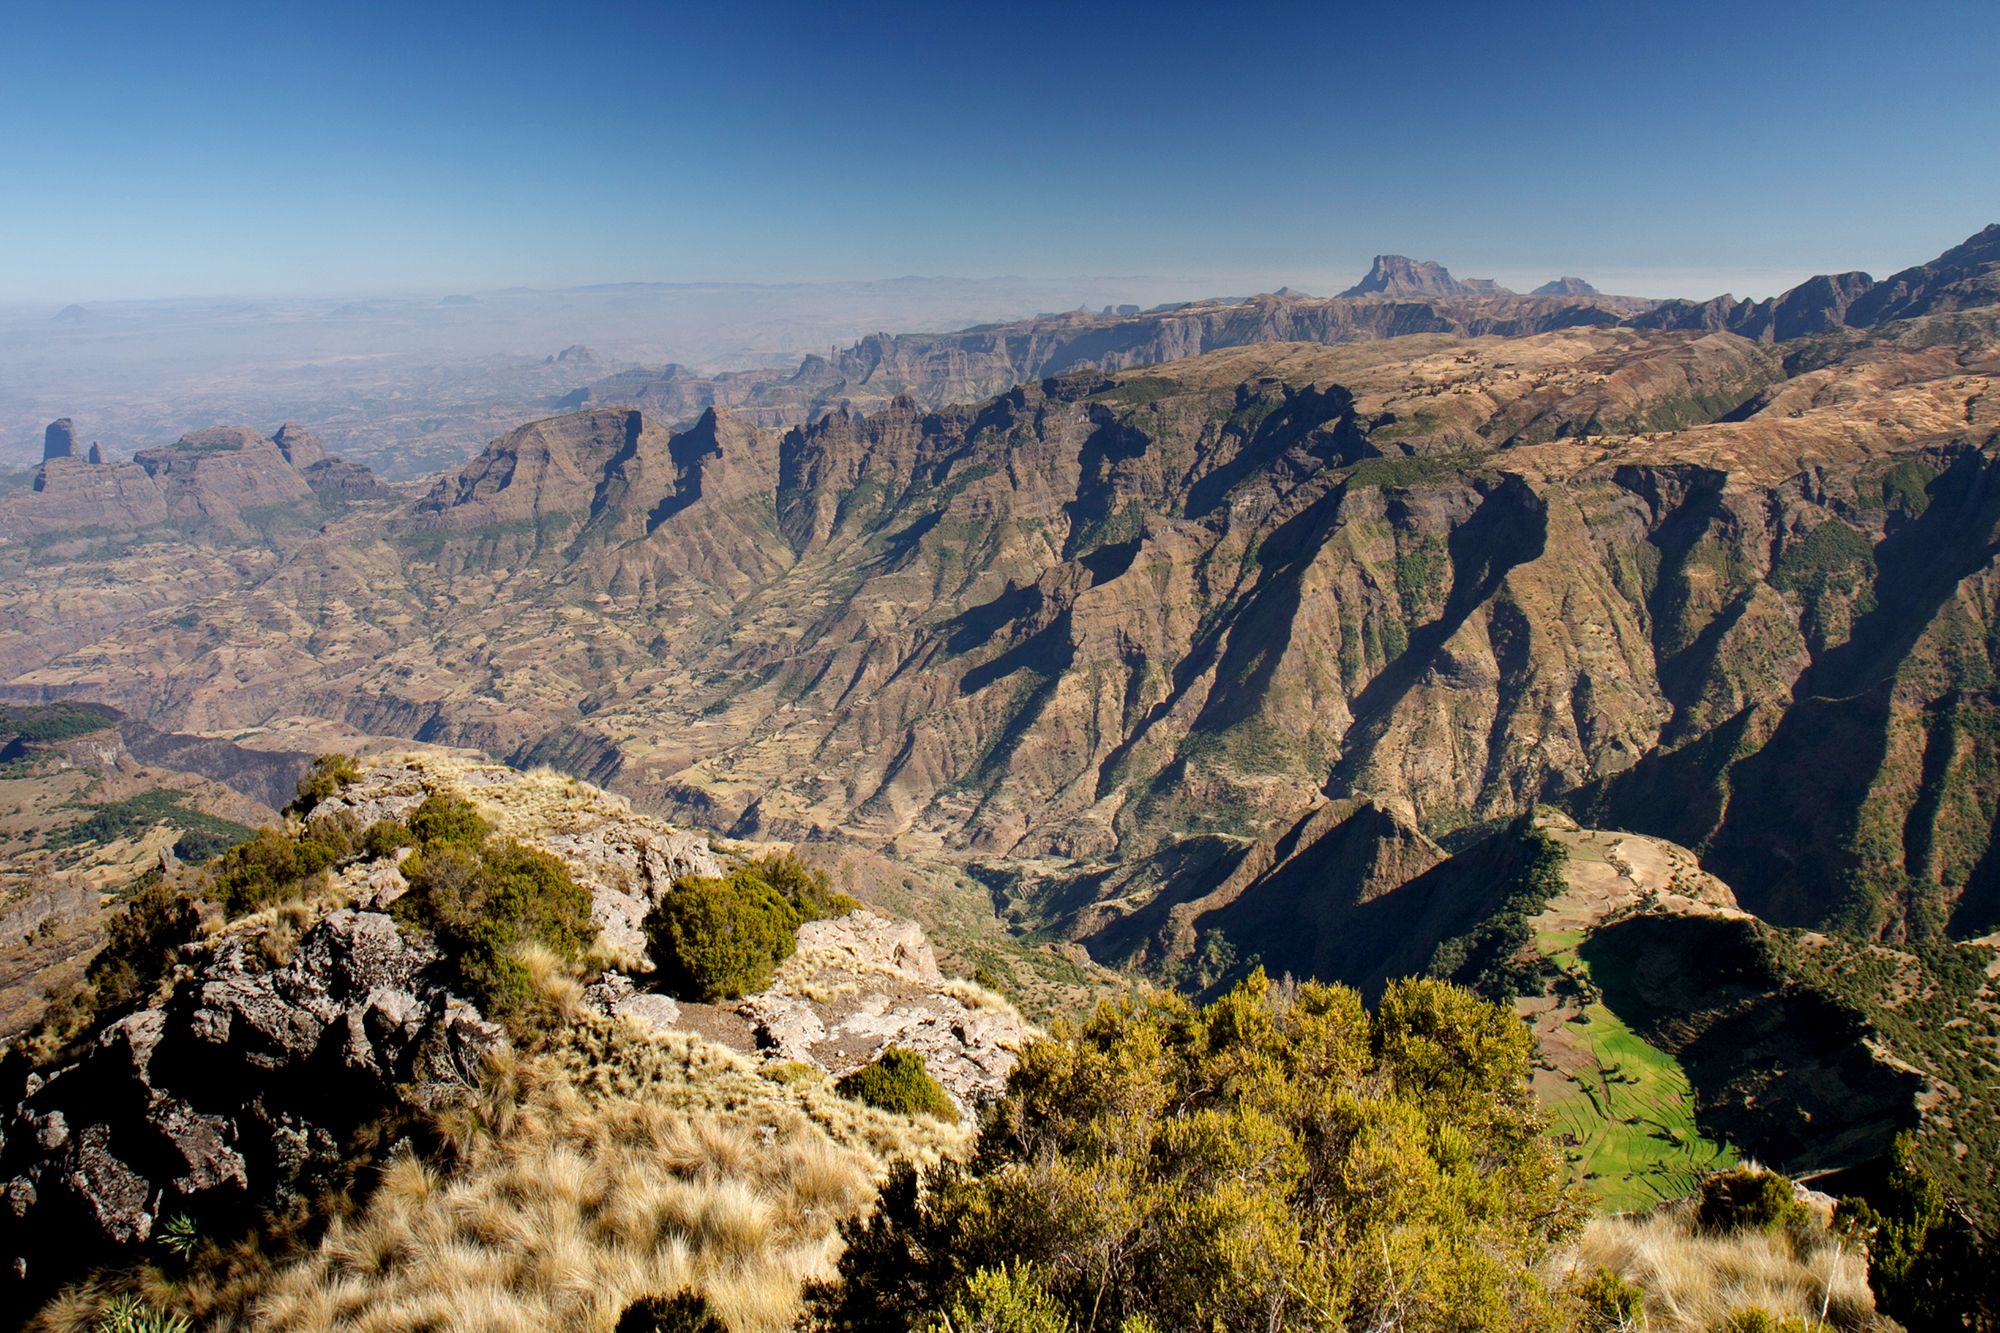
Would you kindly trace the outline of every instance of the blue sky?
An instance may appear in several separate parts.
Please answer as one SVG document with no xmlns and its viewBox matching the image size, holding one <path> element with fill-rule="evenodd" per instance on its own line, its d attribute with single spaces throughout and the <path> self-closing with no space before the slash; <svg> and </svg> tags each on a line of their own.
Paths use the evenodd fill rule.
<svg viewBox="0 0 2000 1333">
<path fill-rule="evenodd" d="M 1150 273 L 1334 289 L 1381 250 L 1439 259 L 1461 273 L 1529 283 L 1565 271 L 1639 294 L 1763 293 L 1816 270 L 1915 263 L 2000 217 L 2000 5 L 1687 3 L 1311 5 L 601 4 L 63 3 L 9 6 L 0 83 L 0 301 L 228 294 L 430 291 L 629 280 L 803 280 L 921 274 Z"/>
</svg>

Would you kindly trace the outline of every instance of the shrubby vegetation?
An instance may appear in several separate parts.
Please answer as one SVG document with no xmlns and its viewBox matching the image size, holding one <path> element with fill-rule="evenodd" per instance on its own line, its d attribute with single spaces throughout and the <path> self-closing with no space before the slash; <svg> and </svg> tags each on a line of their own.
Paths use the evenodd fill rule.
<svg viewBox="0 0 2000 1333">
<path fill-rule="evenodd" d="M 905 1048 L 891 1046 L 884 1049 L 873 1063 L 863 1066 L 837 1081 L 836 1090 L 842 1095 L 897 1114 L 933 1116 L 944 1120 L 956 1120 L 957 1109 L 941 1085 L 931 1076 L 921 1055 Z"/>
<path fill-rule="evenodd" d="M 250 839 L 225 851 L 217 860 L 209 894 L 232 918 L 300 898 L 322 881 L 327 870 L 356 849 L 356 837 L 351 820 L 320 819 L 295 836 L 267 827 L 259 830 Z"/>
<path fill-rule="evenodd" d="M 1904 1133 L 1895 1141 L 1886 1178 L 1870 1199 L 1843 1199 L 1838 1212 L 1839 1223 L 1865 1241 L 1871 1258 L 1869 1280 L 1881 1309 L 1914 1330 L 1970 1328 L 1980 1330 L 2000 1330 L 2000 1280 L 1985 1242 L 1949 1204 L 1940 1183 L 1922 1166 L 1914 1138 Z"/>
<path fill-rule="evenodd" d="M 296 784 L 296 799 L 288 811 L 302 816 L 309 813 L 321 802 L 335 795 L 345 786 L 361 778 L 361 772 L 353 758 L 344 754 L 330 753 L 319 757 Z"/>
<path fill-rule="evenodd" d="M 79 1037 L 87 1037 L 105 1023 L 146 1001 L 170 972 L 181 947 L 197 938 L 201 930 L 201 912 L 191 893 L 168 883 L 156 872 L 139 882 L 107 924 L 105 944 L 92 958 L 79 982 L 51 988 L 40 1024 L 8 1052 L 36 1065 L 52 1061 Z"/>
<path fill-rule="evenodd" d="M 827 875 L 790 855 L 774 855 L 746 863 L 722 877 L 689 876 L 681 880 L 649 913 L 643 925 L 662 989 L 678 998 L 706 1002 L 736 998 L 768 986 L 778 966 L 796 950 L 798 927 L 806 921 L 841 915 L 857 906 L 853 899 L 832 890 Z"/>
<path fill-rule="evenodd" d="M 1507 877 L 1495 909 L 1467 933 L 1441 941 L 1427 968 L 1429 975 L 1470 987 L 1490 999 L 1508 1001 L 1518 994 L 1539 992 L 1552 965 L 1538 956 L 1527 964 L 1516 960 L 1533 940 L 1529 924 L 1565 886 L 1566 850 L 1532 822 L 1532 816 L 1523 816 L 1497 838 L 1510 839 Z"/>
<path fill-rule="evenodd" d="M 532 978 L 520 955 L 526 947 L 540 946 L 567 963 L 578 960 L 596 936 L 588 891 L 576 884 L 560 860 L 511 840 L 491 838 L 489 825 L 468 802 L 456 796 L 432 794 L 412 813 L 408 829 L 417 849 L 402 865 L 411 890 L 392 904 L 391 912 L 398 920 L 430 931 L 447 961 L 455 987 L 474 999 L 488 1015 L 518 1025 L 527 1018 L 536 996 Z M 392 829 L 377 838 L 385 842 L 397 836 Z"/>
<path fill-rule="evenodd" d="M 1526 1086 L 1530 1037 L 1511 1013 L 1455 986 L 1423 979 L 1392 984 L 1373 1017 L 1348 987 L 1272 985 L 1260 971 L 1205 1010 L 1167 994 L 1105 1005 L 1083 1024 L 1062 1023 L 1025 1053 L 968 1162 L 893 1173 L 874 1216 L 847 1227 L 840 1285 L 817 1290 L 817 1313 L 827 1329 L 911 1329 L 937 1319 L 988 1327 L 1138 1329 L 1340 1326 L 1483 1330 L 1559 1328 L 1565 1323 L 1565 1296 L 1547 1285 L 1540 1266 L 1582 1220 Z"/>
</svg>

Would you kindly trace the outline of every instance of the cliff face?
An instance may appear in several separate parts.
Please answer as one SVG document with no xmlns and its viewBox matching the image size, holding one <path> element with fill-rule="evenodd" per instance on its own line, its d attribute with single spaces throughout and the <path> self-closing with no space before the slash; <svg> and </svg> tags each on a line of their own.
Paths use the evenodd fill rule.
<svg viewBox="0 0 2000 1333">
<path fill-rule="evenodd" d="M 325 517 L 312 503 L 317 493 L 334 500 L 372 498 L 382 493 L 367 469 L 327 457 L 316 436 L 290 423 L 268 439 L 242 427 L 217 428 L 189 433 L 170 446 L 138 452 L 128 464 L 107 463 L 95 445 L 85 458 L 74 447 L 74 429 L 66 418 L 50 425 L 46 457 L 30 487 L 0 499 L 0 541 L 82 549 L 106 537 L 128 542 L 162 528 L 201 533 L 208 542 L 264 541 L 275 529 L 297 535 Z"/>
<path fill-rule="evenodd" d="M 808 356 L 793 373 L 739 372 L 704 378 L 678 366 L 629 372 L 601 380 L 557 402 L 558 408 L 631 404 L 668 423 L 690 421 L 712 407 L 724 408 L 748 422 L 767 427 L 800 426 L 834 409 L 877 410 L 902 395 L 927 408 L 976 401 L 1043 377 L 1087 369 L 1113 371 L 1268 341 L 1291 340 L 1335 344 L 1428 333 L 1517 336 L 1564 328 L 1611 324 L 1652 307 L 1651 301 L 1599 296 L 1522 297 L 1456 282 L 1448 295 L 1401 287 L 1360 300 L 1278 294 L 1125 313 L 1075 312 L 945 334 L 870 335 L 832 357 Z"/>
<path fill-rule="evenodd" d="M 1833 328 L 1863 329 L 1924 315 L 1985 307 L 2000 302 L 2000 224 L 1989 226 L 1928 263 L 1907 268 L 1878 283 L 1866 272 L 1816 276 L 1775 298 L 1753 303 L 1724 296 L 1705 302 L 1669 301 L 1631 320 L 1636 328 L 1725 330 L 1762 341 L 1785 341 Z"/>
<path fill-rule="evenodd" d="M 1057 376 L 966 408 L 840 412 L 774 439 L 714 414 L 678 433 L 630 410 L 577 413 L 516 431 L 387 525 L 358 516 L 309 541 L 259 586 L 186 613 L 171 668 L 112 637 L 16 679 L 15 689 L 94 691 L 205 729 L 304 712 L 527 761 L 555 757 L 683 818 L 747 834 L 851 837 L 975 861 L 1130 860 L 1198 839 L 1274 839 L 1324 801 L 1379 801 L 1425 836 L 1559 799 L 1686 842 L 1728 869 L 1747 905 L 1785 921 L 1849 920 L 1867 930 L 1984 929 L 1993 912 L 1982 869 L 1994 813 L 1977 738 L 1990 659 L 1976 626 L 1991 606 L 1994 315 L 1975 311 L 1773 351 L 1741 337 L 1591 327 L 1505 340 L 1420 335 L 1333 347 L 1270 343 L 1119 374 Z"/>
</svg>

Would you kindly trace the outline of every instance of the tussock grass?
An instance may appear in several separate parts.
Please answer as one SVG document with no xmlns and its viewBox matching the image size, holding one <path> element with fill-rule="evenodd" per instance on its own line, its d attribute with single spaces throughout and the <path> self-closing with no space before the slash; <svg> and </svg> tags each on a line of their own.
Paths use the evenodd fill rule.
<svg viewBox="0 0 2000 1333">
<path fill-rule="evenodd" d="M 1889 1327 L 1878 1319 L 1868 1284 L 1866 1256 L 1823 1231 L 1797 1248 L 1785 1234 L 1740 1230 L 1725 1234 L 1705 1233 L 1696 1226 L 1692 1199 L 1648 1213 L 1595 1218 L 1582 1234 L 1569 1261 L 1577 1272 L 1587 1275 L 1602 1266 L 1639 1285 L 1646 1293 L 1647 1327 L 1659 1333 L 1703 1333 L 1724 1327 L 1732 1315 L 1753 1308 L 1779 1318 L 1794 1317 L 1816 1330 L 1824 1307 L 1827 1330 L 1874 1330 Z"/>
<path fill-rule="evenodd" d="M 889 1159 L 929 1161 L 962 1144 L 964 1131 L 888 1114 L 838 1098 L 823 1081 L 775 1082 L 741 1057 L 682 1033 L 647 1037 L 625 1022 L 584 1017 L 537 1057 L 508 1062 L 447 1126 L 459 1162 L 449 1174 L 407 1155 L 390 1161 L 362 1212 L 334 1222 L 313 1252 L 273 1275 L 252 1307 L 256 1326 L 283 1329 L 609 1329 L 631 1299 L 689 1289 L 701 1292 L 735 1333 L 774 1333 L 794 1325 L 803 1283 L 832 1276 L 839 1222 L 868 1208 Z"/>
</svg>

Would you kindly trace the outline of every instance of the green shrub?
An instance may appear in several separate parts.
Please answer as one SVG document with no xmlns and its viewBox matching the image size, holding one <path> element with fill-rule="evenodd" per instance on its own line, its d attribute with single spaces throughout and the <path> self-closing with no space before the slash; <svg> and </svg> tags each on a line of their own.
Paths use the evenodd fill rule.
<svg viewBox="0 0 2000 1333">
<path fill-rule="evenodd" d="M 337 794 L 343 787 L 361 778 L 361 772 L 353 758 L 344 754 L 334 753 L 320 756 L 296 784 L 296 798 L 288 812 L 304 816 L 323 801 Z"/>
<path fill-rule="evenodd" d="M 474 849 L 482 846 L 492 831 L 490 825 L 467 800 L 454 794 L 433 792 L 414 810 L 407 821 L 408 830 L 418 847 L 447 846 Z"/>
<path fill-rule="evenodd" d="M 961 1294 L 922 1333 L 1067 1333 L 1073 1326 L 1060 1305 L 1048 1292 L 1034 1268 L 1019 1264 L 1009 1267 L 979 1269 L 969 1277 Z"/>
<path fill-rule="evenodd" d="M 688 877 L 679 882 L 649 913 L 643 925 L 662 988 L 677 998 L 707 1002 L 736 998 L 768 986 L 778 965 L 795 952 L 800 916 L 788 900 L 757 875 L 741 868 L 724 877 Z"/>
<path fill-rule="evenodd" d="M 567 961 L 579 958 L 595 936 L 589 892 L 575 883 L 560 860 L 506 839 L 469 849 L 452 841 L 432 842 L 404 861 L 403 870 L 411 890 L 390 905 L 393 917 L 431 932 L 458 988 L 475 1000 L 488 1015 L 509 1021 L 527 1013 L 533 997 L 530 975 L 517 957 L 521 947 L 539 943 Z"/>
<path fill-rule="evenodd" d="M 684 1291 L 670 1296 L 648 1296 L 632 1302 L 626 1307 L 615 1327 L 614 1333 L 728 1333 L 728 1328 L 714 1311 L 705 1297 L 692 1291 Z"/>
<path fill-rule="evenodd" d="M 86 980 L 96 991 L 99 1011 L 107 1013 L 148 996 L 172 967 L 180 947 L 199 937 L 202 918 L 191 895 L 158 879 L 142 885 L 127 898 L 121 910 L 108 921 L 105 944 L 86 969 Z"/>
<path fill-rule="evenodd" d="M 1791 1179 L 1777 1173 L 1741 1167 L 1707 1177 L 1700 1186 L 1696 1221 L 1702 1229 L 1717 1233 L 1747 1230 L 1805 1238 L 1819 1227 L 1817 1215 L 1796 1197 Z"/>
<path fill-rule="evenodd" d="M 773 854 L 748 862 L 744 870 L 777 891 L 792 907 L 802 922 L 843 916 L 861 905 L 850 896 L 832 889 L 830 878 L 825 871 L 811 866 L 792 853 Z"/>
<path fill-rule="evenodd" d="M 1888 1176 L 1869 1198 L 1844 1198 L 1835 1213 L 1838 1226 L 1866 1242 L 1870 1257 L 1868 1280 L 1880 1310 L 1913 1329 L 1951 1328 L 2000 1329 L 2000 1282 L 1990 1258 L 1988 1242 L 1949 1204 L 1940 1183 L 1920 1164 L 1915 1137 L 1903 1132 L 1893 1142 Z"/>
<path fill-rule="evenodd" d="M 1583 1218 L 1527 1084 L 1532 1037 L 1510 1010 L 1434 980 L 1395 982 L 1372 1019 L 1352 989 L 1315 983 L 1274 988 L 1259 970 L 1204 1010 L 1169 992 L 1108 1002 L 1081 1024 L 1063 1021 L 1024 1051 L 968 1159 L 892 1170 L 873 1215 L 844 1225 L 838 1284 L 812 1290 L 813 1315 L 828 1329 L 922 1328 L 969 1305 L 974 1275 L 1027 1268 L 1057 1311 L 1075 1326 L 1103 1329 L 1400 1328 L 1554 1333 L 1571 1303 L 1549 1287 L 1546 1266 Z"/>
<path fill-rule="evenodd" d="M 1589 1276 L 1576 1278 L 1570 1286 L 1581 1308 L 1578 1333 L 1621 1333 L 1646 1326 L 1644 1289 L 1608 1268 L 1600 1266 Z"/>
<path fill-rule="evenodd" d="M 248 840 L 228 849 L 216 861 L 210 894 L 232 918 L 301 897 L 339 860 L 353 851 L 352 830 L 342 822 L 323 818 L 295 837 L 266 826 Z"/>
<path fill-rule="evenodd" d="M 396 850 L 413 844 L 414 838 L 408 826 L 397 820 L 378 820 L 367 828 L 362 837 L 362 851 L 371 859 L 379 859 L 391 856 Z"/>
<path fill-rule="evenodd" d="M 927 1115 L 950 1121 L 958 1119 L 958 1110 L 942 1086 L 929 1073 L 921 1055 L 905 1048 L 891 1046 L 883 1050 L 875 1061 L 858 1069 L 837 1081 L 835 1090 L 841 1095 L 893 1113 L 908 1115 Z"/>
</svg>

